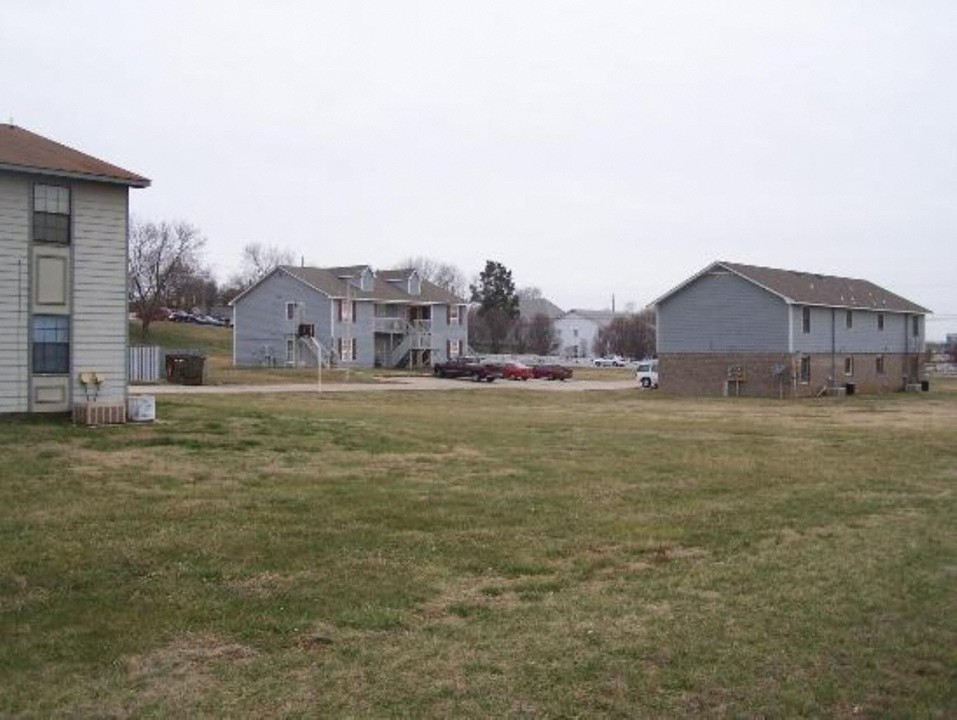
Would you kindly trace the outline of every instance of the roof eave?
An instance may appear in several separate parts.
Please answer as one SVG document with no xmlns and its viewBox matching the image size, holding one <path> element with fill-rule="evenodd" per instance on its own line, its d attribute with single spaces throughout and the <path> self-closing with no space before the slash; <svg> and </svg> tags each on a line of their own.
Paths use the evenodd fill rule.
<svg viewBox="0 0 957 720">
<path fill-rule="evenodd" d="M 90 173 L 84 173 L 47 168 L 6 163 L 0 163 L 0 170 L 35 175 L 44 175 L 53 177 L 74 179 L 121 185 L 138 188 L 145 188 L 151 186 L 151 181 L 147 178 L 140 177 L 132 178 L 126 178 Z"/>
</svg>

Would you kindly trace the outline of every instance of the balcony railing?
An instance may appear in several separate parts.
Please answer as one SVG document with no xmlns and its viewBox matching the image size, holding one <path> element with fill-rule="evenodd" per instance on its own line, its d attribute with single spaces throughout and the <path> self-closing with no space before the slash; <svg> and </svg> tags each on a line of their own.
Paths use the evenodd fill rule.
<svg viewBox="0 0 957 720">
<path fill-rule="evenodd" d="M 404 335 L 412 333 L 425 334 L 431 333 L 432 328 L 432 324 L 431 320 L 419 320 L 409 321 L 403 318 L 389 317 L 375 317 L 375 332 L 389 333 L 393 334 Z"/>
</svg>

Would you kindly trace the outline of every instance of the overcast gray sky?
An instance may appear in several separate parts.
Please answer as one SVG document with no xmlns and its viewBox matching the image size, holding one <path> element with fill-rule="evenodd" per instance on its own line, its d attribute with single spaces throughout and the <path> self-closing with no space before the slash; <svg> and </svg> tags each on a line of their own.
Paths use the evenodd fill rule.
<svg viewBox="0 0 957 720">
<path fill-rule="evenodd" d="M 287 248 L 316 265 L 365 263 L 384 268 L 409 255 L 424 255 L 457 265 L 471 278 L 492 258 L 511 268 L 518 286 L 536 286 L 564 309 L 647 303 L 716 259 L 867 278 L 932 309 L 931 340 L 957 328 L 957 1 L 745 2 L 518 2 L 72 2 L 5 0 L 0 21 L 0 115 L 7 120 L 152 178 L 153 187 L 132 193 L 132 211 L 142 219 L 187 219 L 208 237 L 207 260 L 222 280 L 237 266 L 242 245 L 253 240 Z"/>
</svg>

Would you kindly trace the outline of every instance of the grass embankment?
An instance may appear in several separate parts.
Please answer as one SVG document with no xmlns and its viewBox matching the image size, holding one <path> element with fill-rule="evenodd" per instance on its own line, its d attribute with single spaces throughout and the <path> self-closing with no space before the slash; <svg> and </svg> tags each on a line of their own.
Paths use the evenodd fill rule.
<svg viewBox="0 0 957 720">
<path fill-rule="evenodd" d="M 144 337 L 139 321 L 130 321 L 130 342 L 134 345 L 144 344 L 158 345 L 167 350 L 198 350 L 206 356 L 205 384 L 212 385 L 309 383 L 318 382 L 316 369 L 304 368 L 233 366 L 232 361 L 232 329 L 210 326 L 162 321 L 156 321 L 150 324 L 148 335 Z M 415 370 L 358 368 L 354 369 L 323 369 L 322 376 L 323 382 L 374 382 L 378 379 L 391 376 L 420 375 L 427 371 Z M 634 370 L 629 368 L 595 368 L 587 365 L 573 366 L 574 378 L 592 380 L 622 380 L 634 377 Z"/>
<path fill-rule="evenodd" d="M 4 469 L 0 492 L 0 715 L 135 716 L 245 715 L 250 716 L 771 716 L 953 717 L 957 710 L 957 392 L 939 384 L 933 393 L 801 402 L 676 400 L 646 392 L 552 394 L 515 391 L 159 398 L 156 424 L 92 430 L 44 420 L 0 424 Z"/>
<path fill-rule="evenodd" d="M 220 327 L 162 321 L 150 323 L 147 336 L 143 336 L 139 321 L 131 321 L 130 326 L 130 343 L 136 345 L 141 344 L 158 345 L 167 350 L 198 350 L 206 356 L 204 384 L 211 385 L 308 383 L 317 383 L 317 371 L 313 368 L 258 367 L 251 366 L 237 367 L 232 364 L 232 329 Z M 321 378 L 326 382 L 374 382 L 378 372 L 368 369 L 323 369 Z"/>
</svg>

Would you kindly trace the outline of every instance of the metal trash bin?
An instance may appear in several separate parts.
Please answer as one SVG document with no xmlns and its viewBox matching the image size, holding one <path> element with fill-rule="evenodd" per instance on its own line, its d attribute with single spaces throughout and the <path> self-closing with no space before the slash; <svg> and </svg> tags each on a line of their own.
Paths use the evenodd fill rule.
<svg viewBox="0 0 957 720">
<path fill-rule="evenodd" d="M 921 390 L 924 392 L 928 392 L 930 388 L 930 381 L 928 380 L 922 380 L 920 384 L 921 384 Z"/>
<path fill-rule="evenodd" d="M 856 390 L 856 383 L 852 382 L 845 383 L 845 395 L 849 396 L 854 394 Z"/>
<path fill-rule="evenodd" d="M 185 385 L 202 385 L 205 365 L 205 357 L 200 355 L 173 353 L 166 355 L 166 380 L 171 383 Z"/>
</svg>

